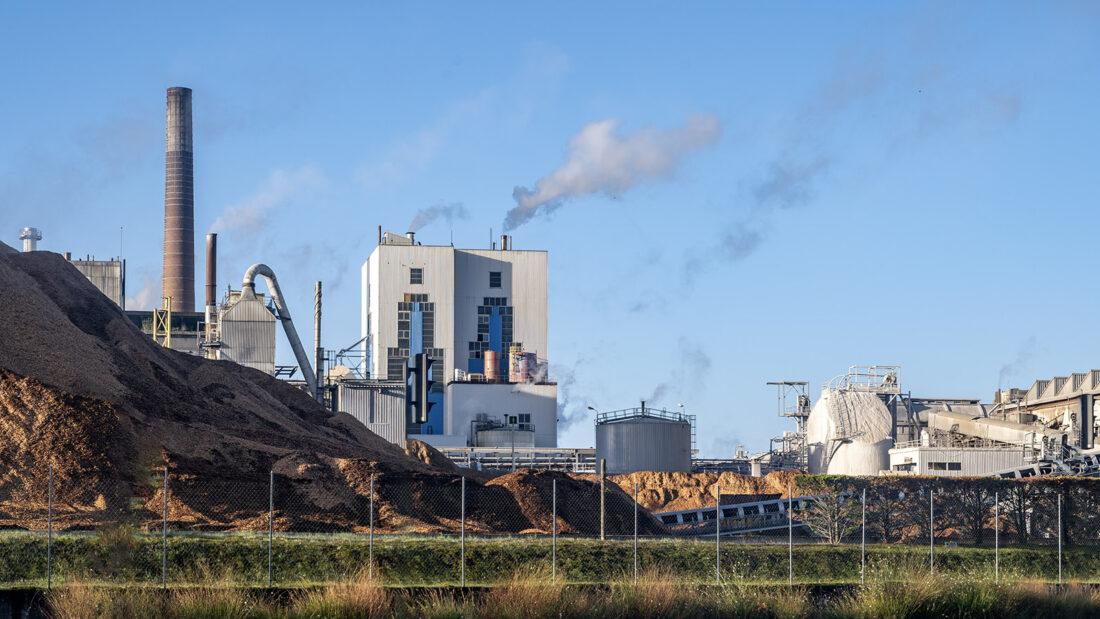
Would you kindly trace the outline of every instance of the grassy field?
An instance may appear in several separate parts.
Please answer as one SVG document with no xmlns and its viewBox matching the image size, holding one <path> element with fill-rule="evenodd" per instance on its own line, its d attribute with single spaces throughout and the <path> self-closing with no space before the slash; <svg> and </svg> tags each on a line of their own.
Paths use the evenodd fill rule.
<svg viewBox="0 0 1100 619">
<path fill-rule="evenodd" d="M 1035 583 L 996 584 L 986 581 L 972 584 L 948 577 L 911 576 L 903 583 L 871 583 L 824 595 L 802 586 L 684 585 L 658 571 L 644 571 L 638 581 L 624 578 L 599 586 L 553 584 L 544 570 L 522 572 L 492 588 L 475 590 L 451 588 L 423 589 L 386 588 L 379 580 L 361 575 L 343 582 L 274 596 L 264 591 L 219 586 L 162 590 L 136 587 L 108 588 L 73 582 L 54 589 L 43 599 L 41 610 L 58 619 L 90 619 L 96 617 L 207 617 L 246 618 L 517 617 L 544 618 L 557 617 L 820 617 L 824 618 L 935 617 L 1057 617 L 1061 619 L 1099 616 L 1100 592 L 1094 587 L 1075 585 L 1056 587 Z"/>
<path fill-rule="evenodd" d="M 120 529 L 87 534 L 65 533 L 53 537 L 53 582 L 76 580 L 86 582 L 160 585 L 161 573 L 161 537 Z M 191 534 L 168 536 L 167 571 L 170 586 L 215 582 L 266 587 L 268 570 L 267 536 L 244 534 Z M 369 549 L 366 536 L 338 535 L 276 535 L 272 548 L 272 581 L 278 587 L 299 587 L 346 581 L 368 566 Z M 455 585 L 460 581 L 460 544 L 456 538 L 378 536 L 374 544 L 375 571 L 389 586 Z M 537 537 L 466 538 L 466 584 L 490 584 L 505 582 L 518 572 L 536 567 L 550 572 L 551 540 Z M 633 546 L 629 540 L 606 541 L 559 538 L 556 565 L 558 579 L 570 583 L 606 583 L 633 576 Z M 707 584 L 715 580 L 715 549 L 713 541 L 662 539 L 639 541 L 639 571 L 658 571 L 679 582 Z M 722 579 L 730 583 L 786 584 L 789 557 L 786 545 L 751 545 L 725 541 L 721 551 Z M 860 582 L 860 546 L 796 545 L 794 549 L 794 582 L 808 584 L 848 584 Z M 8 532 L 0 534 L 0 587 L 43 586 L 46 578 L 46 537 L 39 534 Z M 894 581 L 929 572 L 927 546 L 868 545 L 868 578 L 877 581 Z M 1002 579 L 1050 582 L 1057 578 L 1057 552 L 1050 547 L 1001 548 L 1000 562 Z M 992 580 L 995 555 L 992 548 L 936 547 L 935 573 L 970 580 Z M 1100 582 L 1100 553 L 1094 548 L 1069 548 L 1063 555 L 1063 573 L 1065 581 Z"/>
</svg>

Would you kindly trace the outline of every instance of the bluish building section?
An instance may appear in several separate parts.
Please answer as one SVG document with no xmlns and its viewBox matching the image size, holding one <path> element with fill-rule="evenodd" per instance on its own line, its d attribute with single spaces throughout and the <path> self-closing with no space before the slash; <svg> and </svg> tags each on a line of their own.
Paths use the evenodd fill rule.
<svg viewBox="0 0 1100 619">
<path fill-rule="evenodd" d="M 424 313 L 420 303 L 413 303 L 410 313 L 410 356 L 407 363 L 412 363 L 414 355 L 425 351 L 424 340 Z M 427 422 L 420 425 L 420 434 L 444 434 L 444 394 L 440 391 L 432 391 L 429 396 L 429 401 L 434 404 L 429 411 Z M 436 358 L 435 363 L 442 365 L 442 360 Z"/>
</svg>

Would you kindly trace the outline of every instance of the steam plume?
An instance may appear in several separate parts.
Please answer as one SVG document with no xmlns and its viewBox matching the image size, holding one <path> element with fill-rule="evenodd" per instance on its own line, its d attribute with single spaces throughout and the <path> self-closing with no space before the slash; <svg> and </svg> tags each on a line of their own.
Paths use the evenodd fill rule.
<svg viewBox="0 0 1100 619">
<path fill-rule="evenodd" d="M 449 224 L 457 220 L 463 220 L 468 219 L 469 215 L 468 211 L 462 203 L 453 203 L 447 204 L 442 203 L 420 209 L 414 216 L 407 230 L 413 232 L 419 231 L 423 227 L 439 219 L 445 219 Z"/>
<path fill-rule="evenodd" d="M 506 214 L 504 230 L 513 230 L 539 215 L 553 212 L 569 199 L 599 193 L 616 196 L 646 181 L 668 178 L 674 174 L 686 156 L 717 141 L 721 133 L 721 123 L 714 116 L 694 116 L 689 118 L 683 127 L 665 130 L 647 129 L 626 136 L 618 131 L 619 121 L 613 118 L 588 124 L 570 140 L 567 159 L 560 167 L 537 181 L 533 189 L 517 185 L 512 194 L 517 205 Z"/>
</svg>

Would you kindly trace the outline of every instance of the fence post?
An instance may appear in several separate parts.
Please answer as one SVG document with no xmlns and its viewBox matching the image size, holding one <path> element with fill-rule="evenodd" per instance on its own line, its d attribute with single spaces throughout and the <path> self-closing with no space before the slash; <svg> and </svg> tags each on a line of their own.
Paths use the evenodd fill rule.
<svg viewBox="0 0 1100 619">
<path fill-rule="evenodd" d="M 720 495 L 720 486 L 716 485 L 715 513 L 716 529 L 716 570 L 715 574 L 716 580 L 716 585 L 721 585 L 720 553 L 720 522 L 721 518 Z"/>
<path fill-rule="evenodd" d="M 374 530 L 374 503 L 375 481 L 375 476 L 372 472 L 370 479 L 369 495 L 369 527 L 368 550 L 368 576 L 373 579 L 373 569 L 374 565 L 373 556 Z"/>
<path fill-rule="evenodd" d="M 999 584 L 999 530 L 1000 526 L 999 507 L 999 491 L 995 493 L 995 582 Z"/>
<path fill-rule="evenodd" d="M 168 508 L 168 495 L 169 489 L 168 482 L 169 478 L 168 467 L 164 466 L 162 493 L 163 497 L 162 528 L 162 587 L 167 589 L 167 530 Z"/>
<path fill-rule="evenodd" d="M 273 584 L 273 522 L 274 500 L 274 473 L 272 469 L 269 473 L 269 504 L 268 541 L 267 548 L 268 552 L 267 571 L 267 586 L 270 590 Z"/>
<path fill-rule="evenodd" d="M 52 525 L 53 503 L 54 470 L 52 462 L 49 464 L 48 481 L 48 504 L 47 523 L 48 527 L 47 548 L 47 590 L 52 589 Z"/>
<path fill-rule="evenodd" d="M 934 496 L 934 489 L 930 487 L 929 492 L 930 520 L 929 519 L 930 532 L 930 573 L 934 575 L 934 504 L 933 500 Z"/>
<path fill-rule="evenodd" d="M 556 485 L 556 478 L 552 480 L 552 582 L 556 584 L 556 554 L 557 532 Z"/>
<path fill-rule="evenodd" d="M 461 510 L 460 533 L 460 586 L 465 587 L 466 578 L 465 577 L 465 515 L 466 511 L 465 492 L 465 477 L 461 477 Z"/>
<path fill-rule="evenodd" d="M 792 485 L 788 482 L 788 507 L 787 511 L 788 515 L 788 578 L 789 585 L 793 585 L 793 504 Z"/>
<path fill-rule="evenodd" d="M 1062 500 L 1062 496 L 1060 491 L 1057 497 L 1057 509 L 1058 525 L 1057 529 L 1058 537 L 1058 584 L 1062 584 Z"/>
<path fill-rule="evenodd" d="M 861 502 L 861 584 L 865 584 L 866 554 L 866 488 L 863 488 Z"/>
<path fill-rule="evenodd" d="M 633 562 L 634 582 L 637 583 L 638 573 L 638 488 L 637 479 L 635 473 L 634 484 L 634 523 L 633 546 Z"/>
<path fill-rule="evenodd" d="M 606 459 L 601 458 L 599 464 L 599 481 L 600 503 L 600 540 L 605 542 L 605 492 L 606 470 L 605 472 Z"/>
</svg>

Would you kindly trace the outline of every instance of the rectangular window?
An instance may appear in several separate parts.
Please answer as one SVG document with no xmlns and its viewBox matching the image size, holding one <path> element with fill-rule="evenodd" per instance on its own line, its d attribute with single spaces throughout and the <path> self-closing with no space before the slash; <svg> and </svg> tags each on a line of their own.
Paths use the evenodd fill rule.
<svg viewBox="0 0 1100 619">
<path fill-rule="evenodd" d="M 410 284 L 423 284 L 423 268 L 410 268 Z"/>
<path fill-rule="evenodd" d="M 489 272 L 489 288 L 501 288 L 501 272 Z"/>
</svg>

